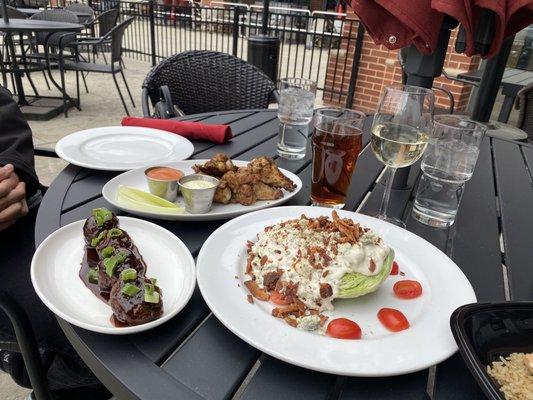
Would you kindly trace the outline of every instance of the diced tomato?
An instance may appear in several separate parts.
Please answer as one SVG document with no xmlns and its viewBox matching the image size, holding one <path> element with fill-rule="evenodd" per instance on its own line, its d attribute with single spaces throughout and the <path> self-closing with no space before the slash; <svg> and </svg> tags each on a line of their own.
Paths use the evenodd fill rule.
<svg viewBox="0 0 533 400">
<path fill-rule="evenodd" d="M 395 261 L 394 260 L 391 270 L 390 275 L 398 275 L 399 271 L 399 267 L 397 262 Z"/>
<path fill-rule="evenodd" d="M 327 334 L 332 337 L 342 339 L 361 339 L 361 329 L 358 324 L 353 321 L 346 318 L 338 318 L 331 321 L 328 325 L 327 330 Z"/>
<path fill-rule="evenodd" d="M 381 308 L 378 313 L 378 318 L 383 325 L 389 330 L 393 332 L 398 332 L 409 328 L 410 324 L 404 314 L 398 310 L 390 308 Z"/>
<path fill-rule="evenodd" d="M 412 299 L 421 296 L 422 292 L 422 288 L 421 284 L 417 281 L 411 280 L 402 280 L 395 283 L 393 287 L 393 290 L 396 296 L 403 299 Z"/>
<path fill-rule="evenodd" d="M 270 301 L 277 305 L 289 305 L 290 303 L 284 296 L 277 291 L 274 290 L 270 292 Z"/>
</svg>

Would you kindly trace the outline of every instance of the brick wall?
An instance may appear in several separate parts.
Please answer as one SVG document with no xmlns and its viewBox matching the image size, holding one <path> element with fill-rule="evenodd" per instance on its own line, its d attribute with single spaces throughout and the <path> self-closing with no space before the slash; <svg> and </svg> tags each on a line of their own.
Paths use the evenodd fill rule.
<svg viewBox="0 0 533 400">
<path fill-rule="evenodd" d="M 364 35 L 362 50 L 354 97 L 353 108 L 369 113 L 374 112 L 378 102 L 380 94 L 384 86 L 396 83 L 401 83 L 401 69 L 397 57 L 397 52 L 375 44 L 368 34 Z M 355 43 L 352 39 L 347 49 L 345 40 L 342 44 L 337 58 L 336 52 L 332 52 L 329 61 L 325 84 L 324 103 L 332 105 L 344 105 L 346 101 L 346 95 L 338 96 L 328 94 L 328 91 L 339 92 L 342 80 L 342 92 L 347 93 L 352 68 L 348 67 L 344 70 L 345 61 L 347 65 L 352 66 L 353 56 L 355 52 Z M 460 72 L 477 69 L 480 61 L 479 57 L 468 57 L 462 54 L 455 53 L 454 48 L 456 31 L 453 31 L 451 36 L 445 61 L 444 67 L 449 74 L 454 75 Z M 442 76 L 434 80 L 434 86 L 442 86 L 451 91 L 454 97 L 456 110 L 461 111 L 466 108 L 471 90 L 471 86 L 451 81 Z M 449 106 L 448 98 L 436 91 L 437 107 L 445 108 Z M 357 24 L 345 24 L 345 35 L 357 36 Z M 348 18 L 358 19 L 353 13 Z M 341 78 L 344 71 L 344 82 Z"/>
</svg>

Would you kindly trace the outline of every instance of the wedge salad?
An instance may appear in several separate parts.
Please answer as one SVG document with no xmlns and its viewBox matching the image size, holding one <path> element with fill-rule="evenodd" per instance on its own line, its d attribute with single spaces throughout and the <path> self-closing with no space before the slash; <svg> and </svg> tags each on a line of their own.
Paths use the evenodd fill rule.
<svg viewBox="0 0 533 400">
<path fill-rule="evenodd" d="M 290 326 L 325 334 L 328 317 L 322 313 L 334 310 L 333 300 L 341 298 L 355 298 L 376 291 L 382 283 L 390 274 L 394 260 L 394 251 L 378 236 L 369 229 L 362 227 L 350 219 L 340 218 L 334 210 L 331 218 L 323 216 L 316 218 L 301 217 L 266 227 L 263 232 L 259 233 L 255 241 L 248 241 L 246 273 L 249 279 L 244 282 L 254 299 L 265 301 L 270 301 L 277 306 L 271 311 L 273 316 L 284 319 Z M 339 322 L 340 330 L 343 324 Z"/>
</svg>

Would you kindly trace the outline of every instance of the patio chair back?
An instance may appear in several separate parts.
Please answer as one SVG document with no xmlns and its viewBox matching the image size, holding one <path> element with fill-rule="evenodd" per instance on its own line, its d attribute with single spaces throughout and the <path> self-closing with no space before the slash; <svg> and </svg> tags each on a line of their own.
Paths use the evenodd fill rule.
<svg viewBox="0 0 533 400">
<path fill-rule="evenodd" d="M 116 26 L 119 15 L 119 8 L 112 8 L 100 14 L 97 19 L 98 25 L 98 34 L 101 38 L 106 35 Z"/>
<path fill-rule="evenodd" d="M 155 66 L 147 76 L 143 84 L 143 111 L 145 116 L 149 116 L 148 103 L 148 96 L 153 106 L 159 101 L 159 88 L 164 85 L 169 87 L 173 104 L 186 114 L 235 109 L 261 109 L 268 108 L 269 101 L 275 92 L 275 84 L 258 68 L 237 57 L 224 53 L 212 51 L 188 51 L 174 55 Z"/>
<path fill-rule="evenodd" d="M 74 12 L 77 12 L 89 14 L 91 16 L 85 17 L 79 17 L 78 19 L 80 23 L 87 24 L 91 23 L 94 19 L 94 10 L 89 5 L 81 3 L 74 3 L 65 7 L 64 9 L 67 10 Z"/>
<path fill-rule="evenodd" d="M 7 14 L 10 20 L 11 19 L 26 19 L 27 17 L 26 15 L 17 9 L 11 6 L 7 6 Z M 0 17 L 3 17 L 3 11 L 1 7 L 0 8 Z"/>
<path fill-rule="evenodd" d="M 110 48 L 111 46 L 111 62 L 112 66 L 115 62 L 120 62 L 122 59 L 123 47 L 122 43 L 125 31 L 134 20 L 134 17 L 129 17 L 120 23 L 111 30 L 108 34 L 111 39 Z"/>
<path fill-rule="evenodd" d="M 48 9 L 40 12 L 30 17 L 30 19 L 72 23 L 77 24 L 79 23 L 77 16 L 72 12 L 68 10 L 64 9 Z M 36 45 L 44 45 L 47 38 L 49 34 L 46 32 L 39 32 L 35 34 L 36 38 Z M 59 32 L 51 35 L 48 41 L 48 45 L 57 45 L 59 39 L 65 32 Z"/>
<path fill-rule="evenodd" d="M 517 105 L 519 109 L 519 115 L 517 125 L 517 127 L 521 129 L 527 133 L 528 137 L 528 142 L 533 143 L 533 83 L 521 89 L 517 96 Z"/>
</svg>

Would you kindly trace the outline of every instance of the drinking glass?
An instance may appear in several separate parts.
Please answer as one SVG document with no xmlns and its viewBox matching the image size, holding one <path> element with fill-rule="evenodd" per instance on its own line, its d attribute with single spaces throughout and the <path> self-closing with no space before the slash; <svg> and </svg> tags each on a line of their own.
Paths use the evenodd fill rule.
<svg viewBox="0 0 533 400">
<path fill-rule="evenodd" d="M 412 214 L 415 219 L 427 225 L 444 228 L 453 225 L 463 192 L 465 183 L 471 178 L 478 158 L 480 147 L 485 131 L 485 126 L 460 116 L 443 115 L 435 117 L 434 125 L 426 152 L 422 160 L 421 166 L 423 173 L 418 186 Z"/>
<path fill-rule="evenodd" d="M 312 151 L 313 157 L 311 198 L 313 205 L 340 208 L 344 207 L 346 198 L 357 159 L 362 147 L 362 128 L 365 114 L 356 111 L 339 108 L 323 108 L 316 111 L 314 123 L 314 131 L 312 139 Z"/>
<path fill-rule="evenodd" d="M 380 210 L 376 217 L 399 226 L 404 226 L 403 222 L 396 218 L 387 216 L 387 211 L 392 185 L 397 168 L 407 167 L 419 160 L 427 146 L 429 135 L 433 120 L 434 106 L 434 92 L 430 89 L 405 85 L 386 86 L 381 97 L 377 112 L 374 117 L 371 139 L 371 147 L 378 160 L 387 166 L 388 175 L 387 182 Z"/>
<path fill-rule="evenodd" d="M 279 89 L 279 96 L 278 117 L 280 121 L 277 149 L 279 156 L 290 159 L 303 159 L 305 155 L 309 133 L 309 125 L 313 117 L 314 106 L 316 91 L 316 82 L 308 79 L 300 78 L 285 78 L 280 80 Z"/>
</svg>

